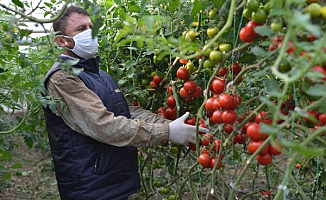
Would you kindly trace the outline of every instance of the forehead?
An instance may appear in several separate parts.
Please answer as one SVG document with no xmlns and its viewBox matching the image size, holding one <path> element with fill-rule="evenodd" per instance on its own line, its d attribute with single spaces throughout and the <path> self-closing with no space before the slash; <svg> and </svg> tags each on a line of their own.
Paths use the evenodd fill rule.
<svg viewBox="0 0 326 200">
<path fill-rule="evenodd" d="M 67 24 L 66 29 L 71 29 L 71 30 L 81 25 L 88 25 L 92 24 L 91 20 L 90 20 L 89 16 L 87 16 L 83 14 L 76 13 L 72 13 L 69 17 L 67 21 Z"/>
</svg>

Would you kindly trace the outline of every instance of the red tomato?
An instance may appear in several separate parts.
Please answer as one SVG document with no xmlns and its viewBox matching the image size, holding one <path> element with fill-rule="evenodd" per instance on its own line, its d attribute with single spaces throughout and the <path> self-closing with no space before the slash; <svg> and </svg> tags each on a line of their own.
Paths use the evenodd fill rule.
<svg viewBox="0 0 326 200">
<path fill-rule="evenodd" d="M 167 117 L 165 113 L 166 112 L 162 112 L 158 113 L 158 115 L 162 116 L 167 119 Z"/>
<path fill-rule="evenodd" d="M 197 85 L 195 92 L 191 95 L 196 98 L 200 96 L 201 96 L 202 93 L 202 89 L 198 86 Z"/>
<path fill-rule="evenodd" d="M 298 163 L 295 165 L 296 169 L 300 169 L 301 168 L 301 164 Z"/>
<path fill-rule="evenodd" d="M 172 85 L 169 85 L 168 90 L 168 94 L 173 94 Z"/>
<path fill-rule="evenodd" d="M 253 33 L 251 29 L 252 28 L 247 27 L 243 27 L 240 31 L 239 35 L 241 40 L 244 42 L 253 42 L 256 38 L 256 37 Z"/>
<path fill-rule="evenodd" d="M 192 149 L 190 150 L 196 151 L 196 144 L 189 143 L 188 145 L 189 149 Z"/>
<path fill-rule="evenodd" d="M 184 80 L 188 79 L 189 75 L 189 72 L 185 67 L 181 67 L 177 70 L 176 75 L 179 79 Z"/>
<path fill-rule="evenodd" d="M 321 79 L 325 81 L 326 81 L 326 70 L 324 70 L 324 68 L 318 65 L 314 65 L 316 66 L 313 66 L 313 70 L 314 72 L 318 72 L 322 74 L 323 76 L 324 74 L 324 78 Z"/>
<path fill-rule="evenodd" d="M 251 123 L 253 124 L 249 125 L 246 131 L 249 138 L 254 141 L 257 141 L 265 139 L 268 136 L 265 134 L 260 132 L 260 128 L 258 124 L 256 123 Z"/>
<path fill-rule="evenodd" d="M 200 127 L 207 128 L 207 125 L 206 127 L 205 123 L 206 122 L 202 123 L 198 126 Z M 206 134 L 203 132 L 199 132 L 200 135 Z"/>
<path fill-rule="evenodd" d="M 316 119 L 316 120 L 319 119 L 319 115 L 318 117 L 319 113 L 317 111 L 311 110 L 312 111 L 308 111 L 307 114 L 312 117 Z M 308 118 L 304 118 L 305 120 L 309 122 L 314 122 Z"/>
<path fill-rule="evenodd" d="M 211 152 L 209 150 L 205 149 L 201 149 L 201 154 L 209 154 Z"/>
<path fill-rule="evenodd" d="M 295 49 L 293 43 L 294 42 L 288 42 L 288 45 L 289 47 L 286 52 L 290 54 L 294 53 Z"/>
<path fill-rule="evenodd" d="M 212 97 L 212 98 L 207 99 L 205 103 L 205 107 L 207 111 L 212 111 L 216 110 L 213 105 L 214 105 L 214 102 L 216 99 Z"/>
<path fill-rule="evenodd" d="M 190 97 L 190 94 L 182 87 L 179 92 L 180 92 L 180 96 L 186 99 Z"/>
<path fill-rule="evenodd" d="M 138 106 L 138 102 L 134 102 L 136 101 L 132 102 L 133 107 L 134 106 Z"/>
<path fill-rule="evenodd" d="M 234 96 L 235 101 L 236 99 L 237 105 L 240 105 L 242 100 L 241 96 L 239 94 L 235 93 Z"/>
<path fill-rule="evenodd" d="M 176 106 L 176 102 L 174 98 L 174 96 L 170 96 L 169 98 L 168 96 L 167 102 L 167 106 L 171 108 L 174 108 Z"/>
<path fill-rule="evenodd" d="M 279 144 L 277 144 L 277 148 L 273 145 L 272 144 L 269 150 L 269 153 L 272 155 L 280 155 L 282 152 L 283 146 Z M 278 150 L 279 149 L 281 150 Z"/>
<path fill-rule="evenodd" d="M 207 133 L 208 134 L 204 134 L 202 139 L 201 140 L 202 145 L 206 146 L 210 146 L 208 145 L 213 142 L 213 136 Z"/>
<path fill-rule="evenodd" d="M 210 168 L 214 168 L 214 167 L 218 161 L 218 159 L 217 158 L 213 158 L 212 160 L 211 158 L 210 164 Z M 222 161 L 221 160 L 218 164 L 217 170 L 219 170 L 220 169 L 222 165 Z"/>
<path fill-rule="evenodd" d="M 219 153 L 220 150 L 221 140 L 219 139 L 214 141 L 214 145 L 212 151 L 213 149 L 214 153 Z"/>
<path fill-rule="evenodd" d="M 310 42 L 312 42 L 318 38 L 314 35 L 313 34 L 309 34 L 307 37 L 307 41 Z"/>
<path fill-rule="evenodd" d="M 240 144 L 244 144 L 246 141 L 246 134 L 240 134 L 236 136 L 237 138 L 237 142 Z"/>
<path fill-rule="evenodd" d="M 160 84 L 163 79 L 163 78 L 160 77 L 156 74 L 153 78 L 154 83 L 158 85 Z"/>
<path fill-rule="evenodd" d="M 177 116 L 176 117 L 176 112 L 175 108 L 167 108 L 165 112 L 166 115 L 168 119 L 173 120 L 175 120 Z"/>
<path fill-rule="evenodd" d="M 211 118 L 213 122 L 218 124 L 222 123 L 222 112 L 218 110 L 215 110 L 217 111 L 213 111 L 215 112 L 213 113 Z"/>
<path fill-rule="evenodd" d="M 262 122 L 262 119 L 265 119 L 267 114 L 265 113 L 267 112 L 263 111 L 259 113 L 255 118 L 255 122 L 259 124 L 260 123 Z"/>
<path fill-rule="evenodd" d="M 236 62 L 232 65 L 231 64 L 230 71 L 233 72 L 234 75 L 238 75 L 240 73 L 241 69 L 242 69 L 240 64 Z"/>
<path fill-rule="evenodd" d="M 254 154 L 254 152 L 265 142 L 262 140 L 258 140 L 260 141 L 253 141 L 249 142 L 248 146 L 247 147 L 248 153 L 250 154 Z M 261 150 L 262 151 L 258 154 L 262 156 L 268 153 L 270 149 L 270 147 L 271 146 L 267 145 Z"/>
<path fill-rule="evenodd" d="M 227 74 L 228 70 L 226 67 L 221 67 L 218 72 L 219 76 L 223 77 L 224 76 Z"/>
<path fill-rule="evenodd" d="M 233 130 L 233 126 L 231 124 L 227 124 L 224 126 L 224 130 L 227 134 L 231 134 Z"/>
<path fill-rule="evenodd" d="M 188 119 L 187 120 L 186 118 L 185 123 L 191 125 L 195 125 L 196 121 L 196 118 L 194 117 Z"/>
<path fill-rule="evenodd" d="M 225 88 L 225 84 L 226 84 L 224 79 L 217 78 L 213 80 L 212 85 L 213 91 L 217 93 L 217 94 L 221 94 L 224 90 Z"/>
<path fill-rule="evenodd" d="M 227 94 L 224 94 L 220 96 L 219 101 L 221 107 L 226 110 L 233 109 L 234 107 L 234 99 L 231 95 Z"/>
<path fill-rule="evenodd" d="M 221 108 L 220 107 L 219 100 L 217 99 L 215 99 L 213 103 L 213 110 L 217 110 Z"/>
<path fill-rule="evenodd" d="M 253 21 L 249 21 L 246 26 L 246 27 L 250 28 L 248 29 L 252 35 L 256 38 L 260 35 L 258 34 L 254 31 L 255 27 L 263 25 L 260 23 L 258 23 L 252 20 Z"/>
<path fill-rule="evenodd" d="M 198 161 L 202 166 L 206 168 L 210 167 L 211 158 L 210 158 L 209 154 L 202 154 L 198 157 Z"/>
<path fill-rule="evenodd" d="M 269 51 L 273 51 L 277 48 L 276 45 L 272 44 L 270 44 L 269 49 Z"/>
<path fill-rule="evenodd" d="M 150 89 L 149 90 L 150 92 L 154 92 L 158 89 L 158 85 L 153 81 L 151 81 L 149 85 Z"/>
<path fill-rule="evenodd" d="M 181 64 L 187 64 L 188 60 L 185 60 L 180 58 L 179 61 Z"/>
<path fill-rule="evenodd" d="M 194 93 L 196 90 L 197 84 L 195 82 L 191 81 L 188 81 L 184 83 L 184 88 L 186 91 L 190 93 Z"/>
<path fill-rule="evenodd" d="M 161 107 L 158 109 L 158 113 L 164 113 L 164 109 L 165 108 Z"/>
<path fill-rule="evenodd" d="M 269 165 L 272 161 L 272 157 L 271 155 L 267 153 L 268 154 L 266 154 L 262 156 L 258 155 L 256 158 L 259 164 L 264 165 L 264 166 Z"/>
<path fill-rule="evenodd" d="M 324 125 L 326 124 L 326 113 L 321 113 L 320 115 L 319 113 L 318 119 L 321 124 Z"/>
<path fill-rule="evenodd" d="M 223 112 L 222 115 L 222 120 L 223 122 L 228 124 L 232 124 L 236 121 L 237 117 L 236 113 L 232 110 L 227 110 Z"/>
</svg>

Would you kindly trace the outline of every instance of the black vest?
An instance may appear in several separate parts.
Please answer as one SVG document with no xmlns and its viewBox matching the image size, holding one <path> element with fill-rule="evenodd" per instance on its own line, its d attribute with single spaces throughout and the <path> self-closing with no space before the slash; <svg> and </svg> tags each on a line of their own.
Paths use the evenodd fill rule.
<svg viewBox="0 0 326 200">
<path fill-rule="evenodd" d="M 58 186 L 60 194 L 62 200 L 117 200 L 122 199 L 136 192 L 140 187 L 140 183 L 137 162 L 137 149 L 134 147 L 117 147 L 99 142 L 89 137 L 76 132 L 67 126 L 61 118 L 55 115 L 47 106 L 44 111 L 48 133 Z M 78 76 L 90 90 L 97 94 L 109 112 L 113 112 L 115 116 L 124 116 L 130 119 L 130 112 L 126 101 L 122 93 L 110 75 L 99 69 L 99 57 L 80 61 L 74 67 L 85 69 Z M 45 78 L 44 83 L 46 87 L 50 77 L 55 71 L 60 70 L 57 62 L 48 73 Z"/>
</svg>

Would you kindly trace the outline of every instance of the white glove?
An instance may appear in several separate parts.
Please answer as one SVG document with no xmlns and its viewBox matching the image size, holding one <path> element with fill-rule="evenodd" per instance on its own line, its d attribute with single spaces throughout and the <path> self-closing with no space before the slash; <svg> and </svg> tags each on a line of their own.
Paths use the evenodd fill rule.
<svg viewBox="0 0 326 200">
<path fill-rule="evenodd" d="M 184 115 L 178 118 L 169 124 L 169 139 L 172 143 L 184 145 L 189 145 L 187 144 L 191 143 L 195 144 L 196 140 L 195 141 L 196 133 L 196 126 L 189 125 L 184 123 L 184 121 L 188 118 L 189 114 L 189 112 L 186 112 Z M 199 131 L 207 133 L 208 131 L 208 129 L 201 127 L 199 127 Z"/>
</svg>

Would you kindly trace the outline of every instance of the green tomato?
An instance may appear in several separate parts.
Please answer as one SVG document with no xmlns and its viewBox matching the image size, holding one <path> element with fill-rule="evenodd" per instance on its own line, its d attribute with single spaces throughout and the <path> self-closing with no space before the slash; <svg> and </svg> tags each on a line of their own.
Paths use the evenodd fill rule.
<svg viewBox="0 0 326 200">
<path fill-rule="evenodd" d="M 142 79 L 141 83 L 142 87 L 147 87 L 149 85 L 149 81 L 146 79 Z"/>
<path fill-rule="evenodd" d="M 231 50 L 232 50 L 232 45 L 230 44 L 220 44 L 219 46 L 219 50 L 223 52 L 227 52 Z"/>
<path fill-rule="evenodd" d="M 267 2 L 264 6 L 264 8 L 263 8 L 266 13 L 269 13 L 272 6 L 272 1 Z"/>
<path fill-rule="evenodd" d="M 160 192 L 163 194 L 169 194 L 170 192 L 170 188 L 168 187 L 165 187 L 161 188 Z"/>
<path fill-rule="evenodd" d="M 249 0 L 247 3 L 247 8 L 251 10 L 252 11 L 256 11 L 259 7 L 260 2 L 257 0 Z"/>
<path fill-rule="evenodd" d="M 179 151 L 178 147 L 174 146 L 171 146 L 173 147 L 170 147 L 170 153 L 176 155 Z"/>
<path fill-rule="evenodd" d="M 219 51 L 213 50 L 210 54 L 209 56 L 210 60 L 214 62 L 215 63 L 221 62 L 220 61 L 222 58 L 222 53 Z"/>
<path fill-rule="evenodd" d="M 321 14 L 323 19 L 326 20 L 326 6 L 325 6 L 321 8 Z"/>
<path fill-rule="evenodd" d="M 257 23 L 264 23 L 267 18 L 267 16 L 266 12 L 262 9 L 258 8 L 260 9 L 255 10 L 257 11 L 252 12 L 252 17 L 253 21 L 255 21 Z"/>
<path fill-rule="evenodd" d="M 147 65 L 146 67 L 145 65 L 143 69 L 145 73 L 150 73 L 151 71 L 151 66 Z"/>
<path fill-rule="evenodd" d="M 196 38 L 198 35 L 195 31 L 190 31 L 186 34 L 185 39 L 188 41 L 194 42 Z"/>
<path fill-rule="evenodd" d="M 214 27 L 212 28 L 208 28 L 207 30 L 207 34 L 209 38 L 213 38 L 217 33 L 218 31 L 218 27 Z"/>
<path fill-rule="evenodd" d="M 191 73 L 194 73 L 192 72 L 196 71 L 196 69 L 193 63 L 192 62 L 188 62 L 186 65 L 186 69 Z"/>
<path fill-rule="evenodd" d="M 250 19 L 252 14 L 252 11 L 246 8 L 243 12 L 243 16 L 248 19 Z"/>
<path fill-rule="evenodd" d="M 283 26 L 283 25 L 282 21 L 278 21 L 280 22 L 275 22 L 271 23 L 271 30 L 274 32 L 278 32 L 282 30 Z"/>
<path fill-rule="evenodd" d="M 212 9 L 211 11 L 210 9 L 209 15 L 208 15 L 210 19 L 215 18 L 213 17 L 217 14 L 217 10 L 216 9 Z"/>
<path fill-rule="evenodd" d="M 168 200 L 177 200 L 177 198 L 178 200 L 177 195 L 173 194 L 174 195 L 170 195 Z"/>
<path fill-rule="evenodd" d="M 211 48 L 207 48 L 207 46 L 204 46 L 203 50 L 204 49 L 203 55 L 204 53 L 205 56 L 209 56 L 210 52 L 211 54 L 212 49 Z"/>
<path fill-rule="evenodd" d="M 213 62 L 210 60 L 205 60 L 203 64 L 204 67 L 208 69 L 210 69 L 214 68 L 215 65 L 214 62 Z"/>
<path fill-rule="evenodd" d="M 309 13 L 310 14 L 312 18 L 316 18 L 320 16 L 322 12 L 322 8 L 320 4 L 316 3 L 313 3 L 309 5 L 305 10 L 305 12 Z"/>
<path fill-rule="evenodd" d="M 282 61 L 279 66 L 279 68 L 280 72 L 285 73 L 290 71 L 292 67 L 291 67 L 290 63 L 289 63 L 286 61 Z"/>
</svg>

